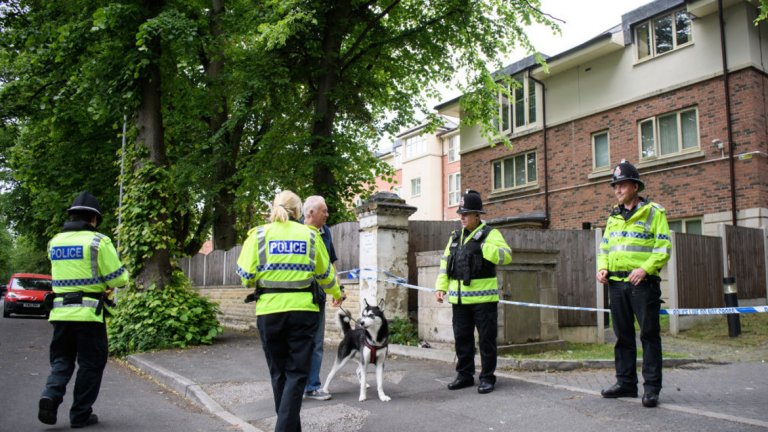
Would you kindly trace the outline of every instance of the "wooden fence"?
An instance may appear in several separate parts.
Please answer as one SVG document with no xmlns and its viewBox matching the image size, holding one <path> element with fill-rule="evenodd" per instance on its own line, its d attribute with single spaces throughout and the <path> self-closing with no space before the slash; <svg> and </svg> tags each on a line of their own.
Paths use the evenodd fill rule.
<svg viewBox="0 0 768 432">
<path fill-rule="evenodd" d="M 703 308 L 723 306 L 722 283 L 725 265 L 723 255 L 730 257 L 732 275 L 736 277 L 739 299 L 766 299 L 766 275 L 765 234 L 762 229 L 724 226 L 725 242 L 722 238 L 676 233 L 674 242 L 678 308 Z M 595 232 L 590 230 L 543 230 L 499 229 L 511 248 L 520 249 L 560 251 L 557 264 L 556 277 L 559 305 L 566 306 L 595 307 L 596 303 L 595 274 Z M 199 254 L 181 261 L 180 266 L 196 287 L 215 286 L 236 286 L 241 283 L 235 271 L 241 247 L 237 246 L 228 251 L 214 251 L 206 256 Z M 460 226 L 456 221 L 410 221 L 409 226 L 409 283 L 417 284 L 418 278 L 415 257 L 418 252 L 443 251 L 452 230 Z M 336 267 L 340 271 L 355 269 L 359 264 L 359 222 L 347 222 L 331 227 L 334 244 L 339 260 Z M 592 326 L 597 324 L 596 313 L 560 310 L 558 318 L 561 327 Z M 413 290 L 413 302 L 409 302 L 412 311 L 417 307 L 417 291 Z"/>
</svg>

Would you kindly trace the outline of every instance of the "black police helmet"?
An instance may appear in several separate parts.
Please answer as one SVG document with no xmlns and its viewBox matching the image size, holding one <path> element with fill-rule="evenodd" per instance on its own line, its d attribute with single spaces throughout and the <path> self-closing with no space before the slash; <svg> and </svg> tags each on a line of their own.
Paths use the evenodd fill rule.
<svg viewBox="0 0 768 432">
<path fill-rule="evenodd" d="M 476 191 L 469 189 L 467 189 L 461 199 L 457 213 L 459 214 L 474 213 L 478 213 L 482 214 L 486 213 L 483 208 L 482 200 L 480 194 Z"/>
<path fill-rule="evenodd" d="M 638 192 L 643 191 L 645 187 L 643 182 L 641 181 L 640 176 L 638 171 L 632 164 L 625 160 L 622 160 L 615 168 L 613 174 L 612 182 L 610 183 L 611 187 L 617 183 L 624 181 L 629 180 L 636 182 L 639 186 Z"/>
<path fill-rule="evenodd" d="M 76 197 L 71 206 L 67 211 L 71 214 L 76 212 L 79 213 L 89 213 L 95 215 L 99 224 L 102 220 L 102 216 L 99 200 L 87 191 L 83 191 Z"/>
</svg>

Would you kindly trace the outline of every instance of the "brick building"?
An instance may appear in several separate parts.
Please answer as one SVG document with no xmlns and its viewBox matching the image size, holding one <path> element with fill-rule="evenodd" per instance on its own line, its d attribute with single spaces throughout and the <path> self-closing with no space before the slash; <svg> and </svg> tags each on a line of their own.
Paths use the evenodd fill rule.
<svg viewBox="0 0 768 432">
<path fill-rule="evenodd" d="M 548 227 L 554 229 L 580 229 L 586 226 L 603 225 L 615 200 L 609 185 L 614 165 L 626 158 L 638 168 L 647 188 L 641 195 L 665 206 L 671 227 L 676 231 L 713 234 L 719 222 L 754 227 L 768 227 L 768 76 L 768 23 L 754 24 L 758 9 L 745 0 L 724 0 L 721 11 L 716 0 L 657 0 L 624 15 L 620 24 L 581 45 L 547 59 L 548 72 L 529 57 L 498 72 L 513 77 L 520 85 L 510 91 L 512 98 L 499 94 L 498 134 L 508 136 L 513 146 L 496 145 L 481 136 L 477 127 L 460 126 L 463 186 L 481 191 L 488 213 L 487 218 L 506 226 Z M 437 106 L 438 113 L 462 118 L 460 97 Z"/>
</svg>

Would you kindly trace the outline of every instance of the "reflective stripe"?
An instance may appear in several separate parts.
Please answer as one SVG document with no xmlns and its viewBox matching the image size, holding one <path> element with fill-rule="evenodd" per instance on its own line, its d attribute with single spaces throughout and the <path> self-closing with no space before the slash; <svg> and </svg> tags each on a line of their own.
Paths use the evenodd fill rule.
<svg viewBox="0 0 768 432">
<path fill-rule="evenodd" d="M 324 284 L 320 284 L 320 288 L 323 289 L 323 290 L 332 288 L 335 284 L 336 283 L 335 279 L 331 279 L 328 283 Z"/>
<path fill-rule="evenodd" d="M 440 268 L 439 270 L 439 274 L 447 274 L 447 269 L 443 268 Z"/>
<path fill-rule="evenodd" d="M 309 256 L 310 262 L 314 267 L 316 252 L 316 247 L 315 249 L 316 239 L 316 235 L 315 231 L 310 231 L 310 245 Z"/>
<path fill-rule="evenodd" d="M 92 277 L 95 278 L 99 278 L 98 259 L 98 250 L 100 242 L 104 236 L 98 233 L 96 233 L 90 244 L 90 254 Z"/>
<path fill-rule="evenodd" d="M 633 252 L 646 252 L 653 253 L 653 248 L 651 247 L 637 246 L 621 245 L 615 245 L 610 248 L 610 252 L 620 251 Z"/>
<path fill-rule="evenodd" d="M 274 270 L 282 270 L 301 271 L 314 272 L 314 265 L 304 264 L 282 263 L 273 263 L 275 264 L 258 265 L 256 271 L 259 272 Z"/>
<path fill-rule="evenodd" d="M 261 226 L 257 228 L 256 239 L 256 245 L 258 252 L 259 257 L 259 261 L 262 265 L 267 263 L 267 258 L 266 247 L 267 247 L 265 239 L 265 226 Z"/>
<path fill-rule="evenodd" d="M 493 290 L 489 290 L 469 291 L 461 290 L 461 297 L 470 297 L 489 296 L 498 295 L 498 288 Z M 454 296 L 454 297 L 458 296 L 458 291 L 453 291 L 449 291 L 449 296 Z"/>
<path fill-rule="evenodd" d="M 245 270 L 238 266 L 237 265 L 236 272 L 241 278 L 248 280 L 255 278 L 255 274 L 246 272 Z"/>
<path fill-rule="evenodd" d="M 123 274 L 126 270 L 125 267 L 120 267 L 119 269 L 114 272 L 102 277 L 103 282 L 107 282 L 118 277 Z"/>
<path fill-rule="evenodd" d="M 652 251 L 652 253 L 657 253 L 670 254 L 670 249 L 668 248 L 654 248 Z"/>
<path fill-rule="evenodd" d="M 653 239 L 655 236 L 652 234 L 642 232 L 622 231 L 614 231 L 616 232 L 611 232 L 610 237 L 634 238 L 643 239 Z"/>
<path fill-rule="evenodd" d="M 656 211 L 656 207 L 652 206 L 651 207 L 647 220 L 646 218 L 645 227 L 645 231 L 647 234 L 650 230 L 653 219 Z"/>
<path fill-rule="evenodd" d="M 499 263 L 504 263 L 505 261 L 505 253 L 509 253 L 509 255 L 511 255 L 511 251 L 509 249 L 503 248 L 499 248 Z"/>
<path fill-rule="evenodd" d="M 301 281 L 271 281 L 260 279 L 257 283 L 259 287 L 266 288 L 308 288 L 312 281 L 312 278 Z M 310 292 L 309 290 L 306 292 Z"/>
<path fill-rule="evenodd" d="M 81 304 L 71 304 L 63 305 L 63 299 L 58 299 L 54 300 L 53 308 L 66 308 L 77 307 L 79 308 L 84 307 L 97 308 L 99 301 L 94 299 L 87 298 L 83 298 Z"/>
<path fill-rule="evenodd" d="M 326 279 L 329 275 L 331 271 L 331 265 L 329 264 L 326 270 L 323 274 L 318 277 L 318 279 Z"/>
<path fill-rule="evenodd" d="M 52 281 L 52 287 L 66 287 L 77 286 L 100 285 L 103 283 L 102 278 L 90 278 L 86 279 L 60 279 Z"/>
</svg>

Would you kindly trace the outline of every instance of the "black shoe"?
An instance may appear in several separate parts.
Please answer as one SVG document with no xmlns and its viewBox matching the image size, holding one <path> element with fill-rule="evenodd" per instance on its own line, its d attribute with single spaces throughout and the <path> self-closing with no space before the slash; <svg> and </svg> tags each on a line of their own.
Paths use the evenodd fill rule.
<svg viewBox="0 0 768 432">
<path fill-rule="evenodd" d="M 71 428 L 81 428 L 93 425 L 98 423 L 99 421 L 97 415 L 93 414 L 91 414 L 84 422 L 80 423 L 71 423 Z"/>
<path fill-rule="evenodd" d="M 494 384 L 489 382 L 481 382 L 479 386 L 478 387 L 478 393 L 482 394 L 486 394 L 492 392 L 494 389 Z"/>
<path fill-rule="evenodd" d="M 642 403 L 644 407 L 652 408 L 657 406 L 659 397 L 658 393 L 648 392 L 647 392 L 643 395 L 642 399 Z"/>
<path fill-rule="evenodd" d="M 637 397 L 637 388 L 627 387 L 617 383 L 608 389 L 602 390 L 601 393 L 602 397 L 607 398 L 634 397 Z"/>
<path fill-rule="evenodd" d="M 57 420 L 57 411 L 59 403 L 48 397 L 43 396 L 39 401 L 39 407 L 38 418 L 41 422 L 45 424 L 52 425 L 56 424 Z"/>
<path fill-rule="evenodd" d="M 464 388 L 474 386 L 474 378 L 470 377 L 467 378 L 463 377 L 458 377 L 446 387 L 450 390 L 456 390 Z"/>
</svg>

